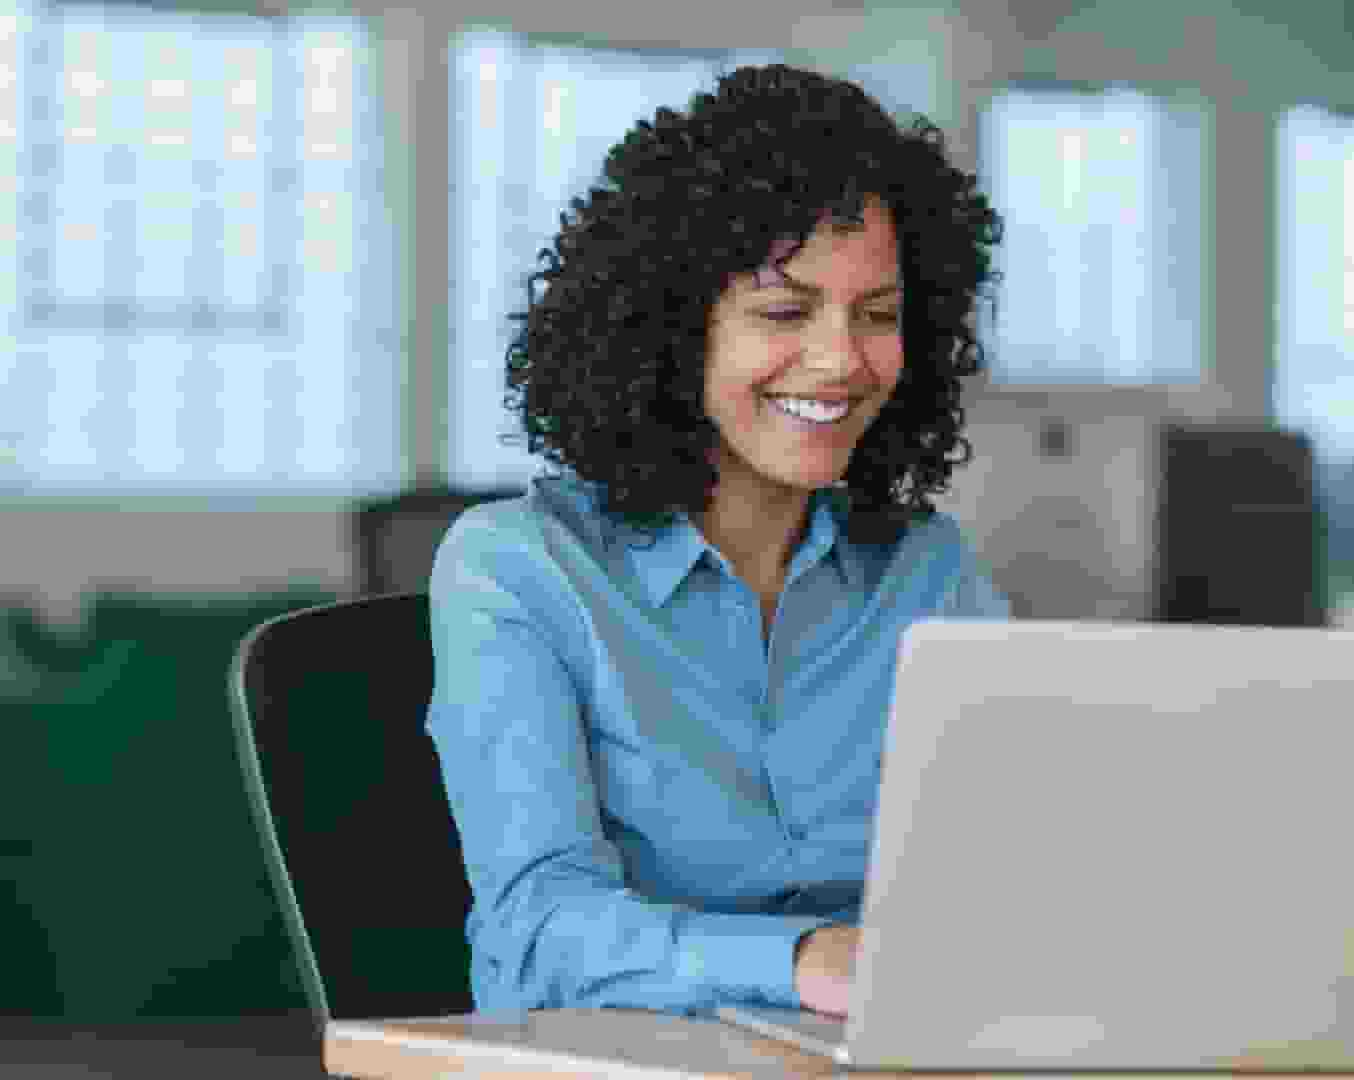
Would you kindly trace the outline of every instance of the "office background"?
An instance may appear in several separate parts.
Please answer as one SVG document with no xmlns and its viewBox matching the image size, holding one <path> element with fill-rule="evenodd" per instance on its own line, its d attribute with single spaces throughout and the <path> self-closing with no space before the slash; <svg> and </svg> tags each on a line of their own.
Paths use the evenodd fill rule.
<svg viewBox="0 0 1354 1080">
<path fill-rule="evenodd" d="M 594 181 L 601 154 L 635 119 L 684 100 L 739 63 L 779 60 L 857 79 L 903 119 L 919 110 L 945 130 L 957 163 L 978 174 L 1009 226 L 998 260 L 1008 280 L 983 332 L 992 372 L 971 389 L 975 466 L 956 472 L 953 505 L 1026 615 L 1150 617 L 1162 585 L 1163 507 L 1191 500 L 1162 479 L 1158 424 L 1209 424 L 1240 433 L 1216 458 L 1242 510 L 1278 506 L 1312 457 L 1313 542 L 1282 528 L 1278 545 L 1255 542 L 1260 514 L 1217 511 L 1189 526 L 1213 557 L 1238 557 L 1231 604 L 1199 602 L 1176 617 L 1246 617 L 1249 588 L 1283 577 L 1274 562 L 1306 547 L 1318 617 L 1339 623 L 1354 602 L 1354 17 L 1343 0 L 1123 4 L 1036 0 L 1007 4 L 778 3 L 651 5 L 497 3 L 321 8 L 29 3 L 0 7 L 0 691 L 8 748 L 0 774 L 0 954 L 7 957 L 0 1012 L 96 1019 L 282 1011 L 303 1006 L 240 785 L 223 691 L 230 650 L 252 624 L 283 610 L 356 594 L 363 586 L 351 518 L 357 503 L 419 489 L 523 487 L 538 463 L 498 441 L 507 312 L 525 306 L 524 280 L 569 199 Z"/>
</svg>

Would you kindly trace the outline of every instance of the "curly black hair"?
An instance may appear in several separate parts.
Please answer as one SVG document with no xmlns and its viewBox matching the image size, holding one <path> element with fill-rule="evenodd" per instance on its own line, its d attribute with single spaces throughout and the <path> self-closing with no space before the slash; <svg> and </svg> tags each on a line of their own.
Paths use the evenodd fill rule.
<svg viewBox="0 0 1354 1080">
<path fill-rule="evenodd" d="M 672 524 L 679 508 L 694 516 L 707 510 L 718 473 L 707 453 L 720 443 L 719 431 L 702 406 L 708 314 L 733 276 L 764 265 L 778 236 L 797 240 L 777 262 L 790 260 L 827 212 L 837 221 L 862 221 L 864 195 L 876 194 L 893 213 L 904 292 L 899 331 L 907 344 L 906 361 L 893 395 L 854 449 L 844 478 L 850 509 L 846 534 L 857 542 L 888 543 L 936 512 L 927 495 L 946 492 L 952 467 L 971 461 L 973 447 L 964 437 L 959 378 L 981 371 L 983 349 L 966 325 L 981 283 L 999 280 L 984 247 L 1001 241 L 1002 224 L 971 176 L 948 163 L 942 132 L 919 114 L 905 132 L 872 97 L 850 82 L 779 64 L 741 67 L 720 78 L 716 94 L 695 93 L 686 114 L 660 106 L 651 124 L 643 119 L 608 151 L 602 172 L 613 188 L 590 187 L 588 201 L 573 198 L 552 246 L 537 253 L 550 267 L 526 276 L 528 310 L 507 316 L 524 323 L 508 348 L 506 408 L 521 415 L 529 453 L 572 468 L 582 479 L 605 486 L 603 512 L 643 531 Z M 531 286 L 542 279 L 547 287 L 538 300 Z M 520 432 L 499 439 L 521 445 Z M 946 457 L 959 444 L 963 458 Z"/>
</svg>

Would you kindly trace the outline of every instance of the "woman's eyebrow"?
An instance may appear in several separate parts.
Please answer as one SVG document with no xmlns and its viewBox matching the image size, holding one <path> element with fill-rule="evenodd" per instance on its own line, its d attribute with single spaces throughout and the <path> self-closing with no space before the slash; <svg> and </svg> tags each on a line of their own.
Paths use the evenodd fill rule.
<svg viewBox="0 0 1354 1080">
<path fill-rule="evenodd" d="M 824 290 L 820 287 L 793 279 L 782 271 L 776 272 L 769 269 L 759 272 L 754 282 L 754 289 L 775 288 L 786 288 L 799 293 L 817 296 L 822 294 Z M 902 287 L 900 282 L 896 281 L 868 291 L 862 295 L 862 299 L 869 299 L 900 291 Z"/>
</svg>

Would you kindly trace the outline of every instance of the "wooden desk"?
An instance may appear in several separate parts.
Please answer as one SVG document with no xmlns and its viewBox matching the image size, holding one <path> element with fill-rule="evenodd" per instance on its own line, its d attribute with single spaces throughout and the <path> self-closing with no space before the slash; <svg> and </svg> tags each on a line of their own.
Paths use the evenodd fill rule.
<svg viewBox="0 0 1354 1080">
<path fill-rule="evenodd" d="M 639 1010 L 603 1009 L 566 1009 L 511 1013 L 480 1013 L 445 1018 L 377 1021 L 332 1021 L 326 1028 L 323 1063 L 328 1074 L 371 1080 L 439 1080 L 450 1073 L 499 1077 L 549 1077 L 553 1080 L 602 1076 L 624 1078 L 671 1078 L 674 1074 L 707 1077 L 831 1076 L 836 1063 L 713 1019 L 695 1019 Z"/>
<path fill-rule="evenodd" d="M 693 1019 L 637 1010 L 601 1009 L 564 1009 L 511 1014 L 486 1013 L 444 1018 L 374 1021 L 333 1021 L 326 1028 L 323 1063 L 330 1076 L 377 1080 L 433 1080 L 462 1075 L 501 1078 L 548 1077 L 552 1080 L 611 1077 L 623 1080 L 670 1080 L 677 1076 L 722 1078 L 847 1076 L 834 1062 L 712 1019 Z M 920 1076 L 926 1074 L 875 1072 L 870 1076 Z M 1073 1080 L 1075 1074 L 1062 1073 L 1058 1080 Z M 1153 1080 L 1166 1080 L 1167 1074 L 1152 1073 Z"/>
</svg>

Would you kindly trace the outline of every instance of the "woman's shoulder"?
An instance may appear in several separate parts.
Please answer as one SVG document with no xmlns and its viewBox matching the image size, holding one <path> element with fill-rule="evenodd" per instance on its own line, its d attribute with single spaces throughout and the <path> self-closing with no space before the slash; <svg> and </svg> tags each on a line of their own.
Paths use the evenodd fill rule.
<svg viewBox="0 0 1354 1080">
<path fill-rule="evenodd" d="M 596 529 L 588 499 L 567 484 L 534 482 L 521 496 L 480 503 L 468 508 L 451 524 L 434 557 L 428 588 L 434 618 L 447 627 L 475 612 L 515 623 L 528 623 L 581 680 L 586 665 L 588 622 L 585 609 L 588 596 L 604 591 L 614 571 L 595 547 Z M 497 633 L 481 620 L 482 633 Z"/>
<path fill-rule="evenodd" d="M 937 509 L 928 514 L 917 513 L 911 519 L 907 528 L 888 549 L 888 561 L 896 573 L 915 568 L 918 563 L 941 564 L 955 569 L 966 568 L 974 559 L 974 547 L 962 523 L 951 513 Z"/>
<path fill-rule="evenodd" d="M 434 577 L 440 564 L 454 563 L 484 568 L 491 564 L 504 568 L 510 563 L 520 572 L 529 566 L 557 562 L 566 549 L 581 547 L 589 550 L 604 542 L 605 531 L 595 487 L 568 473 L 554 474 L 541 472 L 531 477 L 522 495 L 479 502 L 463 510 L 450 524 L 437 549 L 434 564 Z"/>
</svg>

